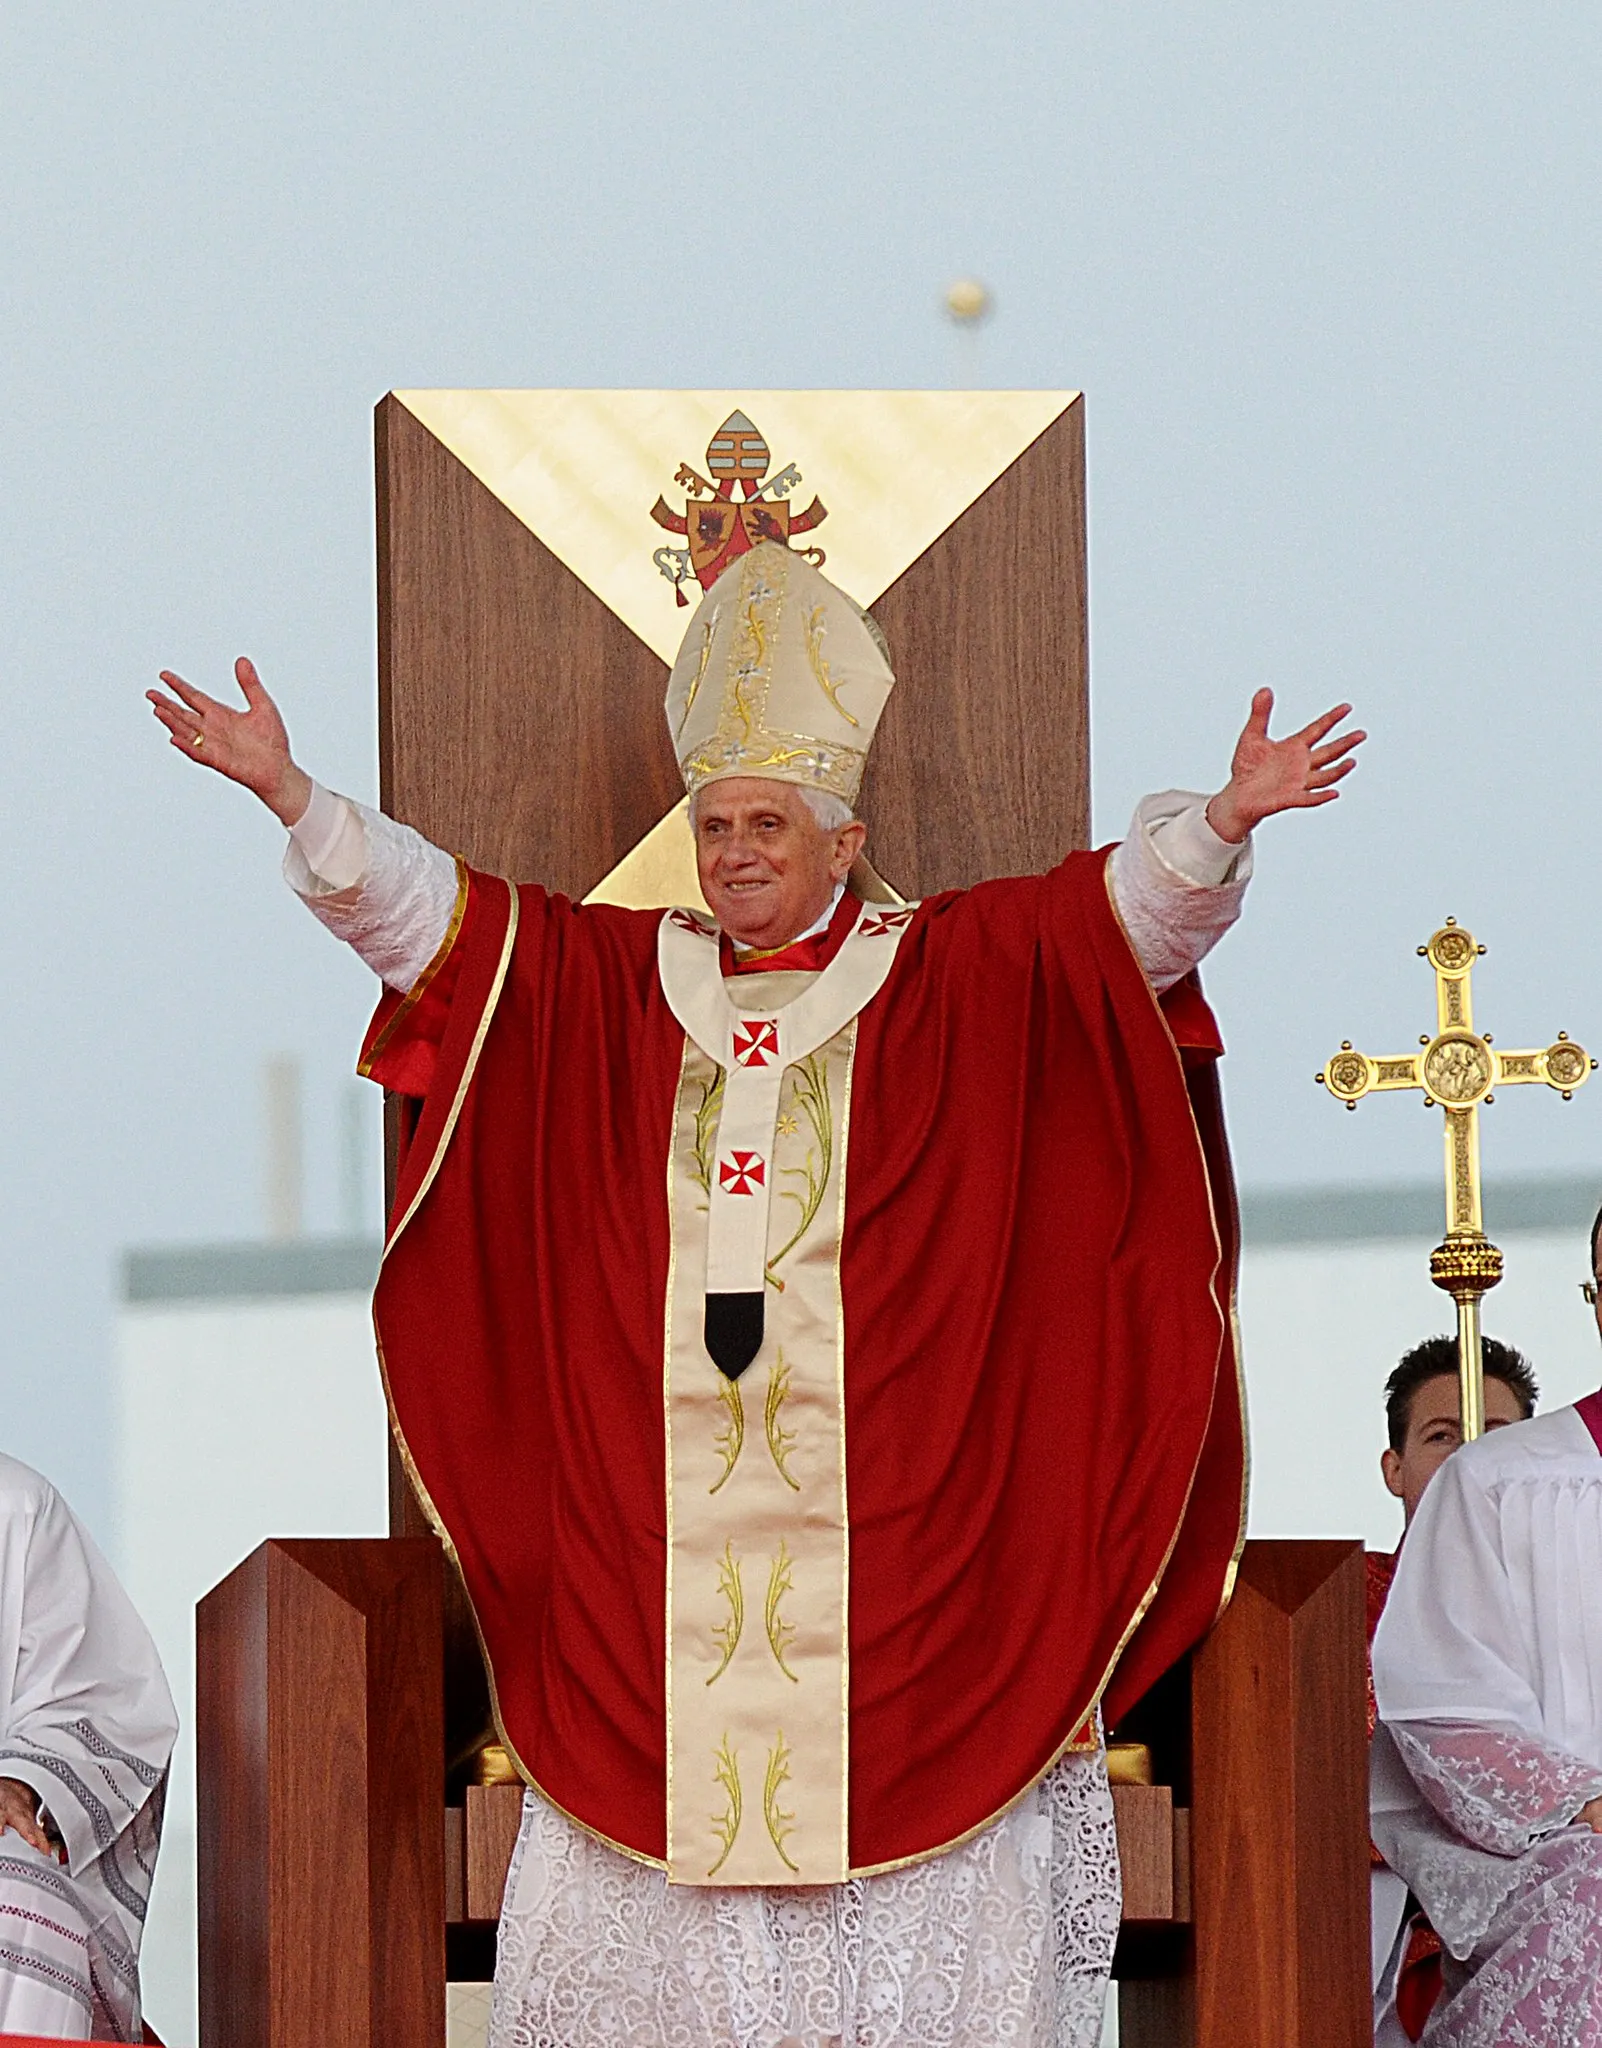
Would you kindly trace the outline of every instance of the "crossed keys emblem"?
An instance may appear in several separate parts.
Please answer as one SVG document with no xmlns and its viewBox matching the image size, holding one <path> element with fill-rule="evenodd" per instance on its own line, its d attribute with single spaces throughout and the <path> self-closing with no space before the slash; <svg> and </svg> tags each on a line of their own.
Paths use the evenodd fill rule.
<svg viewBox="0 0 1602 2048">
<path fill-rule="evenodd" d="M 687 494 L 683 512 L 675 511 L 660 495 L 650 515 L 657 525 L 687 541 L 685 547 L 659 547 L 652 556 L 661 575 L 674 587 L 676 605 L 687 606 L 683 585 L 692 578 L 707 590 L 736 558 L 766 540 L 788 546 L 792 537 L 814 530 L 828 515 L 817 496 L 803 511 L 793 511 L 789 494 L 803 482 L 799 468 L 792 462 L 769 478 L 770 452 L 764 437 L 746 415 L 738 411 L 730 415 L 709 440 L 705 458 L 711 479 L 681 463 L 674 480 Z M 822 567 L 825 554 L 814 546 L 801 551 L 814 566 Z"/>
</svg>

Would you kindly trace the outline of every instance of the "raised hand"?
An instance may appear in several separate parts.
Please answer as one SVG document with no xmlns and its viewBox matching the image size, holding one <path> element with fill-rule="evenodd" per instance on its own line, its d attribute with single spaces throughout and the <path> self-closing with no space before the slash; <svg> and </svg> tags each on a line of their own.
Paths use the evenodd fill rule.
<svg viewBox="0 0 1602 2048">
<path fill-rule="evenodd" d="M 311 798 L 312 782 L 293 760 L 284 721 L 248 657 L 235 662 L 235 676 L 245 700 L 244 711 L 227 706 L 191 686 L 175 673 L 163 671 L 160 678 L 175 695 L 152 689 L 146 693 L 157 719 L 167 730 L 172 744 L 192 759 L 253 791 L 288 827 L 300 820 Z"/>
<path fill-rule="evenodd" d="M 1229 784 L 1209 801 L 1206 816 L 1223 839 L 1239 844 L 1265 818 L 1289 809 L 1315 807 L 1333 801 L 1339 793 L 1337 785 L 1355 766 L 1354 750 L 1368 737 L 1363 730 L 1329 737 L 1353 707 L 1339 704 L 1292 735 L 1276 741 L 1269 737 L 1268 726 L 1274 703 L 1273 691 L 1264 687 L 1255 693 L 1249 717 L 1235 745 Z"/>
</svg>

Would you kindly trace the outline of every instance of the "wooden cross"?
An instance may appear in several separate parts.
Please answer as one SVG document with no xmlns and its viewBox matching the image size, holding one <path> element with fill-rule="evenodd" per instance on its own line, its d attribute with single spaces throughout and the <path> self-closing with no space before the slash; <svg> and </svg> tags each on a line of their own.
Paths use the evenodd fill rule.
<svg viewBox="0 0 1602 2048">
<path fill-rule="evenodd" d="M 1369 1092 L 1422 1090 L 1426 1107 L 1441 1106 L 1445 1119 L 1446 1235 L 1431 1255 L 1431 1278 L 1457 1302 L 1462 1431 L 1465 1441 L 1480 1436 L 1484 1427 L 1483 1374 L 1480 1321 L 1480 1297 L 1502 1278 L 1502 1252 L 1484 1236 L 1481 1202 L 1478 1110 L 1498 1086 L 1543 1082 L 1569 1099 L 1598 1063 L 1563 1033 L 1546 1048 L 1508 1052 L 1493 1049 L 1491 1034 L 1474 1031 L 1470 982 L 1474 960 L 1487 951 L 1450 918 L 1417 953 L 1430 961 L 1436 976 L 1437 1026 L 1435 1036 L 1421 1035 L 1418 1053 L 1375 1058 L 1357 1051 L 1346 1040 L 1315 1079 L 1350 1110 Z"/>
</svg>

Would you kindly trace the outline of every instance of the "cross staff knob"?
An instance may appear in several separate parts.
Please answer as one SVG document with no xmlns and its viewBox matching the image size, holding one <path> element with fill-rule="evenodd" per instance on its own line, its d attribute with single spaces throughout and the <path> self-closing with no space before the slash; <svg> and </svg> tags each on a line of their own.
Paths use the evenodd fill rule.
<svg viewBox="0 0 1602 2048">
<path fill-rule="evenodd" d="M 1563 1033 L 1546 1048 L 1508 1052 L 1494 1048 L 1490 1033 L 1478 1034 L 1473 1025 L 1471 979 L 1473 963 L 1486 950 L 1451 918 L 1417 951 L 1432 964 L 1436 978 L 1437 1026 L 1435 1036 L 1422 1035 L 1418 1053 L 1371 1058 L 1345 1042 L 1315 1079 L 1350 1110 L 1369 1092 L 1421 1090 L 1426 1107 L 1441 1106 L 1445 1120 L 1446 1236 L 1431 1256 L 1431 1278 L 1457 1302 L 1462 1425 L 1465 1441 L 1483 1432 L 1483 1375 L 1479 1300 L 1502 1277 L 1502 1254 L 1484 1235 L 1481 1203 L 1478 1110 L 1498 1086 L 1543 1082 L 1568 1100 L 1598 1063 Z"/>
</svg>

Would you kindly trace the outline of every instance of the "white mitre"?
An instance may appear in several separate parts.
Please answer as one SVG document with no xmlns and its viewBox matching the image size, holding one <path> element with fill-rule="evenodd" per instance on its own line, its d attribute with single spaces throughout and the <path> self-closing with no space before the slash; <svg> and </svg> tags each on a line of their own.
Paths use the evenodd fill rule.
<svg viewBox="0 0 1602 2048">
<path fill-rule="evenodd" d="M 665 711 L 685 785 L 691 795 L 710 782 L 734 776 L 758 776 L 831 792 L 855 808 L 870 744 L 894 680 L 883 638 L 865 612 L 807 561 L 784 545 L 765 541 L 738 558 L 707 592 L 693 617 L 670 675 Z"/>
</svg>

